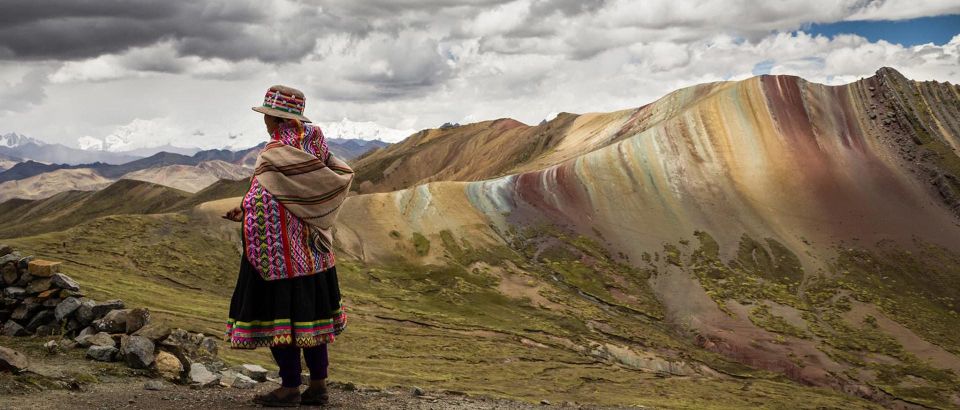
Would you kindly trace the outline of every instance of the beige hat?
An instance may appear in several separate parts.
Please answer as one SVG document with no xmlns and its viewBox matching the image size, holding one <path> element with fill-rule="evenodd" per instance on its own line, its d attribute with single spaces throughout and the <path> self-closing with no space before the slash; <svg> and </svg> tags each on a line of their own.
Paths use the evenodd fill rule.
<svg viewBox="0 0 960 410">
<path fill-rule="evenodd" d="M 265 96 L 262 106 L 252 107 L 253 110 L 264 114 L 282 118 L 297 119 L 306 122 L 312 122 L 303 115 L 305 104 L 305 95 L 299 90 L 281 85 L 276 85 L 269 88 Z"/>
</svg>

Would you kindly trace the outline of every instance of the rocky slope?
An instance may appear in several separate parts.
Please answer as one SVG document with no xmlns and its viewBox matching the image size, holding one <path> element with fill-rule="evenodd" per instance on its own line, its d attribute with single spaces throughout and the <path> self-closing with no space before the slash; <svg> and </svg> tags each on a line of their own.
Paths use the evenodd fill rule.
<svg viewBox="0 0 960 410">
<path fill-rule="evenodd" d="M 84 191 L 93 191 L 103 188 L 112 183 L 112 181 L 101 176 L 97 173 L 89 169 L 61 169 L 27 178 L 0 183 L 0 203 L 14 198 L 27 199 L 38 199 L 50 197 L 58 193 L 71 190 Z"/>
<path fill-rule="evenodd" d="M 242 166 L 218 160 L 202 162 L 195 166 L 181 165 L 174 165 L 152 168 L 126 174 L 121 178 L 151 182 L 192 193 L 200 191 L 221 180 L 241 180 L 248 179 L 252 174 L 252 170 Z"/>
</svg>

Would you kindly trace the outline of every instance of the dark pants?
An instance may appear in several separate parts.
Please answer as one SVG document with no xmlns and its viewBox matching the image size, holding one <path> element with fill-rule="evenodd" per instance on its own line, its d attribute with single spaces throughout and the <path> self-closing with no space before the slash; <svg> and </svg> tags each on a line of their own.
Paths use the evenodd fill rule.
<svg viewBox="0 0 960 410">
<path fill-rule="evenodd" d="M 299 387 L 301 384 L 301 368 L 300 355 L 301 349 L 296 346 L 285 346 L 283 347 L 270 347 L 272 354 L 279 367 L 279 374 L 282 380 L 282 387 Z M 321 344 L 318 346 L 303 349 L 303 356 L 310 372 L 310 379 L 314 380 L 327 379 L 328 359 L 327 344 Z"/>
</svg>

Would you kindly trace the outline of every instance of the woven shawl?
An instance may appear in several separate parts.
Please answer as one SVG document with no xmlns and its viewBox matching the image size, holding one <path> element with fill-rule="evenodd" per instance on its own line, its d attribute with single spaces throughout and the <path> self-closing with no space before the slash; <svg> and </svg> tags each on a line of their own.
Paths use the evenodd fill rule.
<svg viewBox="0 0 960 410">
<path fill-rule="evenodd" d="M 282 127 L 258 156 L 250 189 L 243 200 L 244 220 L 244 244 L 247 257 L 265 279 L 270 280 L 308 275 L 333 266 L 333 246 L 332 227 L 340 208 L 346 197 L 353 178 L 353 171 L 348 165 L 328 151 L 319 127 L 307 125 L 304 134 L 296 133 L 294 128 Z"/>
</svg>

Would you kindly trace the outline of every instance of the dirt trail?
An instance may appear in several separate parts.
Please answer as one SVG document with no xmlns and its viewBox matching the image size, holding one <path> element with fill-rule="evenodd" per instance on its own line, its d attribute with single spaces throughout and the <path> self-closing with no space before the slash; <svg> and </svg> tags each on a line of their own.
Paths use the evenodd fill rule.
<svg viewBox="0 0 960 410">
<path fill-rule="evenodd" d="M 141 378 L 131 378 L 120 382 L 91 384 L 82 391 L 58 390 L 48 390 L 20 395 L 0 395 L 0 409 L 69 409 L 86 408 L 109 409 L 224 409 L 257 408 L 250 400 L 254 394 L 275 389 L 278 385 L 272 382 L 260 383 L 256 388 L 244 390 L 219 387 L 200 389 L 166 383 L 163 391 L 144 390 L 144 383 L 151 379 Z M 368 388 L 351 389 L 342 385 L 333 385 L 331 389 L 331 404 L 323 408 L 338 409 L 535 409 L 539 408 L 578 409 L 600 409 L 598 407 L 569 404 L 539 405 L 494 398 L 469 396 L 449 393 L 428 391 L 421 395 L 415 395 L 412 388 L 395 387 L 381 390 Z"/>
</svg>

